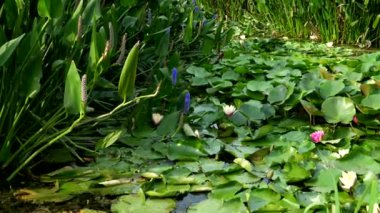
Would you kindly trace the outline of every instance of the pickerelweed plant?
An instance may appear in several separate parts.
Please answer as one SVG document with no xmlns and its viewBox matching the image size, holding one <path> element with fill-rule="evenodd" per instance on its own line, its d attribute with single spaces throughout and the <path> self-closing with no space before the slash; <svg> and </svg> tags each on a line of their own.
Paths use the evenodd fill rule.
<svg viewBox="0 0 380 213">
<path fill-rule="evenodd" d="M 108 131 L 98 132 L 97 129 L 110 125 L 139 126 L 139 122 L 150 119 L 151 111 L 144 110 L 150 103 L 140 101 L 157 95 L 160 85 L 164 93 L 173 88 L 165 82 L 171 77 L 166 71 L 159 72 L 159 68 L 166 70 L 170 67 L 176 67 L 181 70 L 184 62 L 197 57 L 208 57 L 214 49 L 218 49 L 232 37 L 212 18 L 212 14 L 204 12 L 201 6 L 196 13 L 191 1 L 171 1 L 167 0 L 158 2 L 120 1 L 81 0 L 77 1 L 59 0 L 18 1 L 6 0 L 0 3 L 0 48 L 0 154 L 1 176 L 10 180 L 27 165 L 32 165 L 30 171 L 37 165 L 32 162 L 65 162 L 73 160 L 73 156 L 81 161 L 85 161 L 79 153 L 94 154 L 94 144 L 99 149 L 110 146 L 111 142 L 106 143 L 102 138 L 107 137 Z M 125 114 L 124 119 L 115 119 L 115 114 Z M 186 84 L 177 89 L 179 94 L 186 89 Z M 166 95 L 159 95 L 158 100 L 164 99 Z M 134 108 L 137 103 L 143 107 Z M 80 76 L 84 78 L 82 87 Z M 208 20 L 206 24 L 202 25 L 203 20 Z M 165 81 L 164 87 L 159 83 Z M 50 148 L 56 152 L 49 152 Z M 132 55 L 126 59 L 127 54 Z"/>
</svg>

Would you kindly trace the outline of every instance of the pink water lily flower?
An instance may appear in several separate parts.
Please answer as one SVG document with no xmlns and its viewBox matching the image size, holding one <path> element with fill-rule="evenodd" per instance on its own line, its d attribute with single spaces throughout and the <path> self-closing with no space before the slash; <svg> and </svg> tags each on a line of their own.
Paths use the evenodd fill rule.
<svg viewBox="0 0 380 213">
<path fill-rule="evenodd" d="M 310 135 L 311 138 L 313 142 L 318 143 L 322 140 L 322 138 L 324 135 L 325 134 L 323 130 L 318 130 L 320 131 L 316 131 L 311 134 Z"/>
</svg>

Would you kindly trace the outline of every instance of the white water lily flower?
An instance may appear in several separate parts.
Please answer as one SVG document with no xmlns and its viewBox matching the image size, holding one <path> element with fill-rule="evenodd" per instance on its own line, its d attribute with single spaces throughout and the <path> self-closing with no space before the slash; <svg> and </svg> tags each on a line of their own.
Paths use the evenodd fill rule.
<svg viewBox="0 0 380 213">
<path fill-rule="evenodd" d="M 330 48 L 333 47 L 333 42 L 328 42 L 327 41 L 326 46 Z"/>
<path fill-rule="evenodd" d="M 155 125 L 158 125 L 161 121 L 163 119 L 163 115 L 162 115 L 158 113 L 153 113 L 152 115 L 152 119 Z"/>
<path fill-rule="evenodd" d="M 194 133 L 195 137 L 200 138 L 200 134 L 198 130 L 195 130 Z"/>
<path fill-rule="evenodd" d="M 331 154 L 332 156 L 337 158 L 341 158 L 348 154 L 349 153 L 349 149 L 341 149 L 337 151 L 339 152 L 337 153 L 333 153 Z"/>
<path fill-rule="evenodd" d="M 350 171 L 346 172 L 342 171 L 342 176 L 338 179 L 340 179 L 341 187 L 344 189 L 349 190 L 354 185 L 357 178 L 357 176 L 355 172 L 354 171 Z"/>
<path fill-rule="evenodd" d="M 232 105 L 225 105 L 224 107 L 223 105 L 223 110 L 226 115 L 228 116 L 232 116 L 236 110 L 236 107 Z"/>
<path fill-rule="evenodd" d="M 210 126 L 210 127 L 215 129 L 219 129 L 218 126 L 219 125 L 215 123 Z"/>
<path fill-rule="evenodd" d="M 373 213 L 380 213 L 380 208 L 378 203 L 375 203 L 373 206 Z M 369 211 L 369 207 L 367 204 L 366 209 L 368 213 Z"/>
<path fill-rule="evenodd" d="M 318 38 L 318 36 L 314 34 L 311 34 L 309 38 L 312 40 L 317 40 Z"/>
</svg>

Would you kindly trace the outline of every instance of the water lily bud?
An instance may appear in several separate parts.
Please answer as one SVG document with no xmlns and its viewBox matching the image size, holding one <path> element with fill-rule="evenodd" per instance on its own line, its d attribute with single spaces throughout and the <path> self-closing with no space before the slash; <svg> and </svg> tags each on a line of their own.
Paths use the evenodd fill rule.
<svg viewBox="0 0 380 213">
<path fill-rule="evenodd" d="M 357 126 L 359 123 L 359 121 L 356 115 L 353 117 L 353 121 Z"/>
<path fill-rule="evenodd" d="M 187 114 L 189 112 L 190 108 L 190 93 L 188 92 L 187 91 L 185 95 L 184 106 L 184 113 Z"/>
<path fill-rule="evenodd" d="M 235 158 L 233 162 L 239 165 L 244 169 L 249 172 L 251 172 L 253 168 L 253 165 L 247 160 L 243 158 Z"/>
<path fill-rule="evenodd" d="M 154 124 L 157 125 L 160 123 L 163 118 L 163 115 L 162 115 L 158 113 L 153 113 L 152 115 L 152 119 Z"/>
<path fill-rule="evenodd" d="M 223 110 L 225 114 L 229 117 L 233 115 L 236 110 L 236 107 L 232 105 L 225 105 L 224 107 L 223 105 Z"/>
<path fill-rule="evenodd" d="M 324 135 L 325 134 L 323 130 L 319 130 L 321 131 L 312 132 L 314 133 L 310 134 L 310 136 L 313 142 L 318 143 L 322 140 L 322 138 Z"/>
<path fill-rule="evenodd" d="M 346 172 L 342 171 L 342 176 L 338 179 L 340 179 L 341 187 L 346 190 L 348 190 L 352 188 L 355 183 L 357 176 L 355 172 L 354 171 L 350 171 Z"/>
<path fill-rule="evenodd" d="M 173 86 L 176 85 L 177 79 L 177 68 L 174 67 L 172 70 L 172 77 L 171 75 L 172 79 L 172 84 Z"/>
<path fill-rule="evenodd" d="M 153 172 L 144 172 L 146 173 L 142 173 L 141 176 L 147 178 L 156 179 L 161 177 L 157 174 Z"/>
</svg>

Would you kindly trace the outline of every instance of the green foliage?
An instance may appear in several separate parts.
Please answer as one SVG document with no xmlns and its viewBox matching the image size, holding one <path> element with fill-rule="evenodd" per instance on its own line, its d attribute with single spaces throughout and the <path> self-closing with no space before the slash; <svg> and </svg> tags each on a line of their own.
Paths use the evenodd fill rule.
<svg viewBox="0 0 380 213">
<path fill-rule="evenodd" d="M 379 93 L 375 81 L 367 81 L 371 73 L 361 73 L 363 65 L 370 59 L 379 58 L 377 53 L 357 56 L 350 49 L 328 48 L 323 44 L 284 42 L 277 40 L 248 39 L 245 43 L 235 42 L 222 49 L 226 56 L 214 65 L 208 61 L 190 64 L 178 82 L 187 78 L 192 87 L 188 88 L 192 95 L 191 109 L 187 115 L 181 113 L 184 93 L 182 85 L 166 85 L 166 96 L 157 96 L 151 103 L 162 102 L 164 106 L 152 103 L 152 111 L 161 112 L 164 117 L 157 124 L 145 120 L 140 122 L 136 113 L 136 127 L 130 131 L 127 127 L 102 126 L 97 130 L 105 137 L 97 142 L 99 154 L 94 162 L 84 167 L 67 167 L 42 176 L 44 182 L 60 181 L 59 190 L 23 189 L 18 191 L 20 199 L 38 202 L 64 201 L 82 193 L 121 195 L 111 208 L 114 212 L 122 212 L 126 209 L 138 209 L 155 208 L 165 212 L 180 208 L 178 203 L 174 208 L 174 198 L 179 199 L 197 192 L 205 196 L 200 200 L 187 202 L 186 210 L 190 212 L 212 212 L 283 211 L 300 212 L 334 210 L 345 212 L 358 212 L 378 202 L 377 178 L 372 174 L 380 172 L 378 135 L 373 131 L 377 129 L 378 119 L 372 115 L 377 112 L 375 100 L 370 97 Z M 353 171 L 357 175 L 350 189 L 343 188 L 342 171 Z M 323 130 L 325 134 L 320 142 L 311 141 L 309 134 L 315 130 Z M 373 88 L 364 95 L 359 84 L 370 84 Z M 225 113 L 227 104 L 235 106 L 237 110 L 231 114 Z M 142 105 L 142 111 L 148 111 L 150 106 Z M 84 182 L 81 188 L 69 187 Z M 359 121 L 352 121 L 355 115 Z M 161 69 L 162 74 L 168 70 Z M 377 72 L 374 66 L 372 72 Z"/>
<path fill-rule="evenodd" d="M 361 47 L 379 46 L 379 38 L 380 32 L 378 26 L 380 18 L 377 8 L 380 6 L 380 1 L 376 0 L 366 1 L 350 1 L 340 0 L 334 1 L 312 0 L 308 1 L 298 0 L 260 0 L 256 1 L 252 0 L 233 1 L 211 0 L 197 0 L 207 8 L 217 8 L 219 15 L 222 16 L 226 15 L 233 20 L 239 21 L 246 27 L 244 30 L 246 34 L 255 35 L 266 29 L 266 36 L 269 34 L 276 36 L 284 35 L 296 38 L 308 38 L 313 35 L 319 40 L 325 42 L 334 41 L 335 43 L 357 45 Z"/>
<path fill-rule="evenodd" d="M 124 102 L 127 100 L 127 97 L 133 95 L 134 91 L 136 76 L 137 69 L 138 55 L 139 42 L 133 46 L 127 57 L 122 70 L 121 73 L 119 81 L 118 88 L 119 95 L 123 98 Z"/>
<path fill-rule="evenodd" d="M 167 91 L 173 89 L 166 84 L 162 88 L 160 82 L 170 78 L 170 74 L 158 71 L 176 67 L 181 68 L 186 61 L 209 56 L 229 39 L 215 19 L 200 7 L 195 12 L 195 5 L 190 1 L 162 1 L 158 2 L 120 1 L 81 0 L 77 1 L 59 0 L 18 1 L 6 0 L 0 6 L 0 20 L 3 24 L 0 28 L 0 79 L 1 83 L 0 94 L 0 164 L 9 181 L 28 164 L 36 158 L 43 161 L 42 157 L 52 145 L 55 149 L 68 149 L 72 155 L 83 161 L 77 151 L 92 153 L 94 148 L 102 149 L 113 144 L 120 137 L 107 137 L 110 133 L 100 133 L 96 130 L 105 124 L 134 126 L 135 115 L 131 106 L 137 102 L 158 95 L 158 90 L 163 89 L 157 101 L 165 99 Z M 135 109 L 140 118 L 136 125 L 150 117 L 151 110 L 141 111 L 143 107 Z M 178 89 L 178 93 L 172 93 L 173 102 L 186 87 L 183 83 Z M 120 120 L 109 118 L 123 112 L 124 119 Z M 81 85 L 80 76 L 87 75 L 87 81 Z M 174 129 L 166 130 L 161 126 L 162 131 L 176 133 L 176 125 Z M 86 135 L 92 135 L 91 142 L 86 139 Z M 121 100 L 114 95 L 118 90 Z M 80 97 L 88 97 L 85 103 Z M 140 41 L 140 46 L 132 46 Z M 82 131 L 76 131 L 80 125 Z M 142 103 L 146 106 L 152 103 Z"/>
<path fill-rule="evenodd" d="M 0 20 L 3 24 L 0 28 L 0 115 L 0 158 L 1 168 L 8 181 L 33 162 L 45 162 L 44 155 L 51 159 L 51 150 L 62 150 L 53 153 L 60 162 L 65 161 L 68 153 L 84 163 L 83 153 L 97 159 L 83 167 L 67 167 L 42 176 L 41 181 L 58 184 L 48 189 L 20 189 L 16 194 L 20 200 L 39 202 L 62 202 L 84 193 L 99 195 L 122 195 L 112 206 L 112 211 L 123 212 L 127 209 L 147 211 L 171 212 L 175 207 L 174 197 L 191 193 L 202 193 L 207 196 L 188 205 L 189 212 L 300 211 L 318 210 L 357 211 L 378 202 L 377 178 L 371 173 L 380 173 L 380 159 L 377 130 L 380 122 L 376 115 L 378 111 L 380 56 L 376 53 L 361 55 L 348 49 L 328 47 L 324 44 L 300 43 L 275 39 L 241 39 L 226 46 L 235 35 L 235 30 L 226 28 L 221 16 L 217 19 L 211 18 L 211 13 L 204 11 L 199 1 L 121 1 L 110 2 L 94 0 L 72 2 L 62 0 L 54 8 L 53 1 L 41 0 L 35 3 L 6 0 L 0 7 Z M 349 190 L 343 187 L 340 179 L 342 172 L 351 170 L 359 175 Z M 308 137 L 314 130 L 325 131 L 321 141 L 313 141 Z M 223 6 L 231 6 L 231 16 L 238 16 L 239 3 L 227 2 Z M 290 18 L 296 13 L 284 4 L 282 8 Z M 258 1 L 259 10 L 266 11 L 265 1 Z M 87 74 L 87 82 L 81 85 L 80 76 Z M 151 123 L 152 113 L 162 114 Z M 287 17 L 285 26 L 295 26 Z M 86 104 L 80 97 L 87 94 L 88 98 Z M 325 7 L 329 3 L 314 2 Z M 296 29 L 302 28 L 298 22 Z"/>
<path fill-rule="evenodd" d="M 64 105 L 65 108 L 68 113 L 76 114 L 83 113 L 84 110 L 82 106 L 81 91 L 81 82 L 75 63 L 72 61 L 68 70 L 67 75 L 65 82 Z"/>
</svg>

